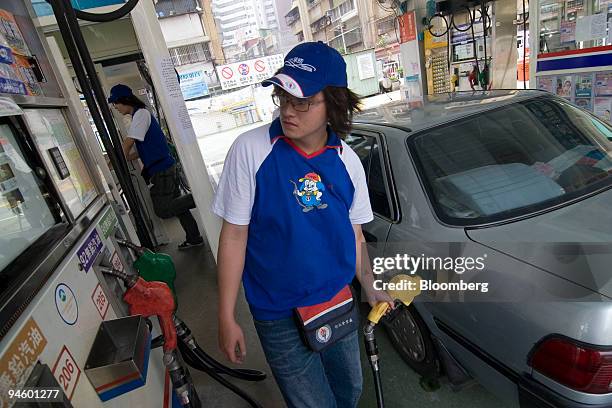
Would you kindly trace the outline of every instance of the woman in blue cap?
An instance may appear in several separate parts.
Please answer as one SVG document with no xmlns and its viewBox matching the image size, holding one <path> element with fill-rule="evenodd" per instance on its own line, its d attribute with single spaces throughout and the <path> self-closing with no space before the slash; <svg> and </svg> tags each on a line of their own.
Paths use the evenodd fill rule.
<svg viewBox="0 0 612 408">
<path fill-rule="evenodd" d="M 388 294 L 373 290 L 371 274 L 361 274 L 360 260 L 365 241 L 360 225 L 373 219 L 363 166 L 358 157 L 342 139 L 349 133 L 353 114 L 358 111 L 359 98 L 347 88 L 346 63 L 337 51 L 320 41 L 299 44 L 288 53 L 280 70 L 262 85 L 274 85 L 273 98 L 281 116 L 269 124 L 247 132 L 238 137 L 227 156 L 211 210 L 224 219 L 219 242 L 218 258 L 219 300 L 219 346 L 232 362 L 241 362 L 246 354 L 244 334 L 233 316 L 241 279 L 263 350 L 288 407 L 355 407 L 361 394 L 362 380 L 357 329 L 356 305 L 348 286 L 356 274 L 371 306 L 382 300 L 392 303 Z"/>
<path fill-rule="evenodd" d="M 181 250 L 203 245 L 203 239 L 200 234 L 199 229 L 190 209 L 195 208 L 195 203 L 191 194 L 181 196 L 176 171 L 175 161 L 170 153 L 166 138 L 158 122 L 146 108 L 145 104 L 133 94 L 132 89 L 120 83 L 111 88 L 111 93 L 108 101 L 123 115 L 131 115 L 132 120 L 122 147 L 126 160 L 134 160 L 138 158 L 142 161 L 143 167 L 142 175 L 146 182 L 151 184 L 150 193 L 155 212 L 158 217 L 165 219 L 177 216 L 186 234 L 186 240 L 177 247 Z M 131 151 L 135 145 L 135 151 Z"/>
</svg>

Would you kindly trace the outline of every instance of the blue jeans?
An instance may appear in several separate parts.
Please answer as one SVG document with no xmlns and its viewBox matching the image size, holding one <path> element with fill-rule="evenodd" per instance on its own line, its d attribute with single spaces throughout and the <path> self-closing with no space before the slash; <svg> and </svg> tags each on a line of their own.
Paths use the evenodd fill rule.
<svg viewBox="0 0 612 408">
<path fill-rule="evenodd" d="M 277 383 L 289 408 L 355 408 L 361 395 L 362 387 L 362 374 L 357 330 L 319 353 L 314 352 L 305 346 L 301 339 L 293 318 L 272 321 L 254 321 L 267 361 L 271 368 Z"/>
</svg>

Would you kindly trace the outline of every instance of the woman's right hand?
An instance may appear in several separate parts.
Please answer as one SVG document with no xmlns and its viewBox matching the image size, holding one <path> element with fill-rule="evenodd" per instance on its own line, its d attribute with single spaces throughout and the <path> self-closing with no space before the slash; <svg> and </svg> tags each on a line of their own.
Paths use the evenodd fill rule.
<svg viewBox="0 0 612 408">
<path fill-rule="evenodd" d="M 227 318 L 225 319 L 220 319 L 219 324 L 219 345 L 220 349 L 225 355 L 228 360 L 236 364 L 242 364 L 246 356 L 246 349 L 243 331 L 234 318 Z"/>
</svg>

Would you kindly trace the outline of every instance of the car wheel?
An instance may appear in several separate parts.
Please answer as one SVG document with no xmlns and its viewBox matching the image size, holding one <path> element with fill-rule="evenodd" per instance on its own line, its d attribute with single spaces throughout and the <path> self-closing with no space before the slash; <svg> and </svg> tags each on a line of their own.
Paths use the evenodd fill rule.
<svg viewBox="0 0 612 408">
<path fill-rule="evenodd" d="M 431 333 L 413 305 L 407 307 L 403 305 L 397 308 L 385 322 L 385 326 L 394 347 L 401 357 L 412 369 L 425 378 L 432 379 L 440 377 L 440 364 L 436 349 L 431 337 Z"/>
</svg>

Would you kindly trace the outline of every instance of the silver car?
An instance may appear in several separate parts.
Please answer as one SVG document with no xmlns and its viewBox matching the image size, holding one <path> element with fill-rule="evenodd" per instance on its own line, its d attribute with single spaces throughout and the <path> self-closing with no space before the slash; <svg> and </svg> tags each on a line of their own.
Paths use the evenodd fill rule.
<svg viewBox="0 0 612 408">
<path fill-rule="evenodd" d="M 538 91 L 494 91 L 429 97 L 422 106 L 411 108 L 407 102 L 393 102 L 364 112 L 356 118 L 353 131 L 346 140 L 359 156 L 365 168 L 375 220 L 363 227 L 366 238 L 371 244 L 370 257 L 393 257 L 404 252 L 420 257 L 435 249 L 455 258 L 480 255 L 486 257 L 486 269 L 462 276 L 437 269 L 417 271 L 423 280 L 455 283 L 459 278 L 490 283 L 488 293 L 437 291 L 422 292 L 411 306 L 399 308 L 391 317 L 387 327 L 395 347 L 407 363 L 427 380 L 445 375 L 457 389 L 476 380 L 490 391 L 515 407 L 612 407 L 612 194 L 612 126 L 556 96 Z"/>
</svg>

